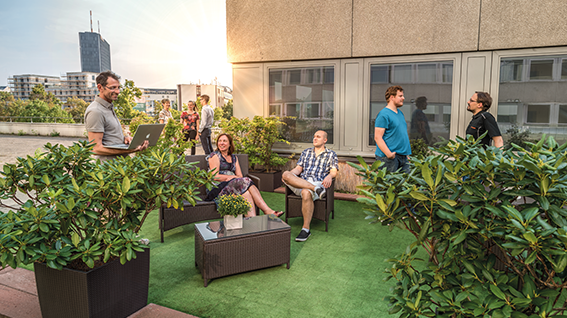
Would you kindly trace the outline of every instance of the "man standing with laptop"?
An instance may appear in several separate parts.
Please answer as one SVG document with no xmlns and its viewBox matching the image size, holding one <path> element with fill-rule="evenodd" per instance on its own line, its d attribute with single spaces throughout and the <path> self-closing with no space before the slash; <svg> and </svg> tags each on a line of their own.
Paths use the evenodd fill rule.
<svg viewBox="0 0 567 318">
<path fill-rule="evenodd" d="M 87 108 L 85 112 L 85 126 L 88 133 L 88 140 L 95 143 L 93 150 L 96 158 L 102 161 L 113 159 L 120 155 L 124 155 L 146 149 L 149 143 L 146 139 L 141 145 L 133 149 L 113 149 L 104 147 L 104 145 L 109 145 L 121 143 L 129 144 L 132 138 L 128 136 L 124 136 L 120 122 L 115 112 L 113 103 L 117 98 L 120 91 L 120 86 L 119 77 L 114 73 L 109 70 L 98 75 L 96 79 L 97 87 L 100 93 L 95 99 Z"/>
</svg>

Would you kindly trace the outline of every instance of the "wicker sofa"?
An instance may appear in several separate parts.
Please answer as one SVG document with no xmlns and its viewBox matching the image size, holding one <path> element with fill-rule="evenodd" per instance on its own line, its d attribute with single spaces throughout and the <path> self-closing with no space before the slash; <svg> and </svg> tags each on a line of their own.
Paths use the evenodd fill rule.
<svg viewBox="0 0 567 318">
<path fill-rule="evenodd" d="M 221 218 L 217 211 L 215 203 L 211 201 L 198 201 L 196 205 L 194 206 L 185 201 L 183 210 L 163 205 L 159 211 L 159 223 L 161 242 L 164 242 L 164 232 L 184 225 L 199 222 Z M 240 165 L 243 176 L 248 176 L 258 185 L 260 180 L 256 177 L 248 174 L 249 166 L 248 159 L 248 155 L 244 154 L 237 154 L 238 161 Z M 205 155 L 196 155 L 192 156 L 186 156 L 186 160 L 189 162 L 198 162 L 197 167 L 201 169 L 208 169 L 208 165 Z M 206 196 L 206 188 L 202 185 L 199 189 L 200 194 L 199 197 L 203 200 Z M 258 209 L 256 206 L 257 212 L 258 215 Z"/>
</svg>

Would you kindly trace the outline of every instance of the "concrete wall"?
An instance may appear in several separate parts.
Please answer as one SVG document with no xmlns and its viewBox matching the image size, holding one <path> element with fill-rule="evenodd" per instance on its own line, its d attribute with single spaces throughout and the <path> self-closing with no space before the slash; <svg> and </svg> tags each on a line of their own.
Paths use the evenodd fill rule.
<svg viewBox="0 0 567 318">
<path fill-rule="evenodd" d="M 0 122 L 0 134 L 11 134 L 40 135 L 48 136 L 55 132 L 59 133 L 59 136 L 64 137 L 83 137 L 87 136 L 84 124 L 69 124 L 47 123 L 30 123 Z"/>
<path fill-rule="evenodd" d="M 231 63 L 340 58 L 471 51 L 567 45 L 567 6 L 564 0 L 547 0 L 543 2 L 524 0 L 400 0 L 395 2 L 387 0 L 310 0 L 306 1 L 296 0 L 227 0 L 227 18 L 228 58 Z"/>
</svg>

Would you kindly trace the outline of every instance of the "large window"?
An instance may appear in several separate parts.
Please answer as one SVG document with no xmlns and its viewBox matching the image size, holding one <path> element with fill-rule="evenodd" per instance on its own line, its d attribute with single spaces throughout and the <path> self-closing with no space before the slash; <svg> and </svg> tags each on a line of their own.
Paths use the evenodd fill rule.
<svg viewBox="0 0 567 318">
<path fill-rule="evenodd" d="M 369 146 L 375 146 L 374 136 L 375 126 L 375 120 L 378 114 L 387 104 L 384 96 L 387 88 L 394 85 L 400 85 L 404 90 L 405 102 L 401 109 L 404 114 L 407 123 L 410 139 L 423 139 L 428 145 L 434 145 L 440 138 L 449 139 L 451 116 L 451 106 L 453 71 L 453 61 L 436 62 L 427 62 L 396 64 L 373 64 L 370 68 L 370 103 Z"/>
<path fill-rule="evenodd" d="M 313 134 L 318 130 L 323 130 L 327 132 L 329 145 L 333 143 L 334 93 L 334 66 L 323 66 L 319 67 L 290 68 L 282 69 L 269 69 L 269 115 L 283 117 L 286 124 L 282 132 L 287 141 L 312 143 Z"/>
<path fill-rule="evenodd" d="M 567 142 L 567 55 L 550 55 L 548 56 L 531 56 L 502 58 L 500 62 L 500 73 L 498 101 L 498 124 L 505 140 L 511 137 L 511 133 L 515 131 L 530 131 L 529 139 L 536 140 L 543 134 L 554 136 L 558 142 Z"/>
</svg>

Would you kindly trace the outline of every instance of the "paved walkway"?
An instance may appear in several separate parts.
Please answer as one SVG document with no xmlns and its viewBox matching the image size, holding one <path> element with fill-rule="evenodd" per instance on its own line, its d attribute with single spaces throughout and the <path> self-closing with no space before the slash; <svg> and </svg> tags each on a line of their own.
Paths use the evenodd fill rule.
<svg viewBox="0 0 567 318">
<path fill-rule="evenodd" d="M 8 267 L 2 271 L 0 268 L 0 318 L 8 317 L 11 318 L 41 318 L 41 312 L 35 282 L 34 272 L 22 268 L 14 269 Z M 85 138 L 30 136 L 0 135 L 0 167 L 7 163 L 16 163 L 18 157 L 23 157 L 34 154 L 36 150 L 45 151 L 43 147 L 46 143 L 57 144 L 62 144 L 66 146 L 70 146 L 75 142 Z M 147 306 L 129 317 L 132 318 L 186 318 L 197 317 L 154 304 L 148 304 Z M 198 144 L 197 153 L 202 151 Z"/>
</svg>

